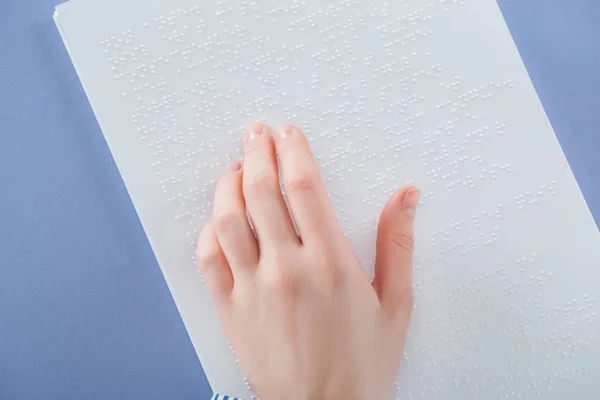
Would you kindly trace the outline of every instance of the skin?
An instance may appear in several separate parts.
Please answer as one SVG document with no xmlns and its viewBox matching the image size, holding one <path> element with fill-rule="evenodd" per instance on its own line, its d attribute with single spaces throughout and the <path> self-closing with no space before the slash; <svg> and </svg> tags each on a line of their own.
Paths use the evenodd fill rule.
<svg viewBox="0 0 600 400">
<path fill-rule="evenodd" d="M 393 195 L 382 212 L 378 226 L 375 278 L 370 282 L 357 260 L 338 222 L 307 141 L 299 129 L 289 124 L 279 124 L 274 135 L 267 125 L 252 122 L 246 127 L 244 135 L 244 165 L 235 162 L 228 165 L 216 189 L 213 220 L 200 234 L 197 252 L 198 267 L 216 307 L 222 324 L 245 374 L 261 400 L 356 399 L 384 399 L 389 397 L 401 359 L 413 308 L 412 274 L 413 224 L 420 193 L 415 187 L 404 187 Z M 289 212 L 280 190 L 278 160 L 290 208 Z"/>
</svg>

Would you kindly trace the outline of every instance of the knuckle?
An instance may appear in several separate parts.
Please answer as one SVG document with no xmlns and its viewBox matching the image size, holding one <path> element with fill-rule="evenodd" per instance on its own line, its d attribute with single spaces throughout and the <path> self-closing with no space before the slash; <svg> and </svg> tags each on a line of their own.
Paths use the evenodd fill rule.
<svg viewBox="0 0 600 400">
<path fill-rule="evenodd" d="M 244 153 L 246 158 L 247 158 L 252 154 L 256 152 L 262 148 L 263 144 L 256 141 L 252 141 L 249 143 L 245 144 L 244 149 Z M 258 153 L 257 156 L 261 156 Z"/>
<path fill-rule="evenodd" d="M 318 279 L 322 286 L 325 291 L 330 292 L 336 292 L 340 290 L 344 285 L 346 275 L 343 269 L 339 265 L 335 264 L 329 264 L 322 269 L 318 275 Z"/>
<path fill-rule="evenodd" d="M 313 275 L 313 282 L 319 287 L 326 292 L 334 292 L 343 287 L 346 277 L 346 271 L 332 256 L 330 252 L 325 248 L 317 248 L 310 256 L 310 264 L 313 266 L 310 271 Z"/>
<path fill-rule="evenodd" d="M 284 294 L 292 294 L 296 293 L 298 286 L 298 280 L 292 267 L 282 259 L 279 255 L 275 254 L 272 258 L 269 268 L 265 268 L 265 272 L 263 279 L 266 286 L 271 290 Z"/>
<path fill-rule="evenodd" d="M 318 181 L 318 178 L 314 174 L 304 173 L 292 178 L 290 178 L 286 181 L 284 183 L 287 191 L 292 192 L 298 192 L 300 193 L 310 191 L 314 191 Z"/>
<path fill-rule="evenodd" d="M 214 250 L 202 252 L 196 255 L 197 268 L 202 280 L 206 286 L 210 295 L 217 305 L 225 304 L 227 300 L 227 293 L 231 292 L 232 282 L 228 278 L 225 272 L 227 267 L 222 252 L 215 248 Z"/>
<path fill-rule="evenodd" d="M 244 192 L 259 195 L 265 193 L 271 194 L 279 190 L 279 183 L 276 177 L 269 174 L 263 174 L 252 179 L 245 183 L 244 188 Z"/>
<path fill-rule="evenodd" d="M 215 247 L 215 249 L 211 248 L 212 249 L 207 249 L 199 250 L 196 255 L 196 260 L 199 272 L 204 273 L 212 268 L 216 266 L 221 262 L 220 253 Z"/>
<path fill-rule="evenodd" d="M 408 252 L 413 254 L 414 248 L 414 237 L 412 231 L 402 228 L 397 228 L 395 229 L 391 229 L 388 234 L 388 238 L 395 246 Z"/>
<path fill-rule="evenodd" d="M 280 141 L 277 142 L 277 152 L 279 157 L 282 157 L 291 150 L 295 148 L 295 144 L 288 140 L 283 142 L 285 142 L 284 144 Z"/>
<path fill-rule="evenodd" d="M 240 225 L 240 221 L 242 221 L 245 216 L 243 216 L 238 212 L 233 211 L 230 211 L 219 214 L 215 219 L 215 227 L 217 231 L 222 232 L 229 232 L 237 229 Z"/>
<path fill-rule="evenodd" d="M 390 297 L 391 305 L 399 314 L 403 316 L 407 315 L 411 316 L 414 309 L 414 302 L 415 304 L 413 289 L 412 291 L 412 286 L 408 285 L 407 287 L 394 291 L 396 292 Z"/>
</svg>

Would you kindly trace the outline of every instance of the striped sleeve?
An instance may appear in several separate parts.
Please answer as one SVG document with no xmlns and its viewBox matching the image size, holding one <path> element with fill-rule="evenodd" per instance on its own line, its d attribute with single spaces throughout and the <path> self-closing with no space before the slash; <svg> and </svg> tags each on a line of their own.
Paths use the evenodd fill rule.
<svg viewBox="0 0 600 400">
<path fill-rule="evenodd" d="M 212 400 L 243 400 L 241 399 L 224 395 L 220 394 L 215 394 L 212 396 Z"/>
</svg>

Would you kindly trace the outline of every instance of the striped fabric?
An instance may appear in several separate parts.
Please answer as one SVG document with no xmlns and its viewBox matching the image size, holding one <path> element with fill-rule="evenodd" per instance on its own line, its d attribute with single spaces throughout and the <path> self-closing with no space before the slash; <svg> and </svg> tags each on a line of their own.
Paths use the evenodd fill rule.
<svg viewBox="0 0 600 400">
<path fill-rule="evenodd" d="M 212 398 L 212 400 L 242 400 L 237 398 L 223 395 L 218 394 L 214 394 Z"/>
</svg>

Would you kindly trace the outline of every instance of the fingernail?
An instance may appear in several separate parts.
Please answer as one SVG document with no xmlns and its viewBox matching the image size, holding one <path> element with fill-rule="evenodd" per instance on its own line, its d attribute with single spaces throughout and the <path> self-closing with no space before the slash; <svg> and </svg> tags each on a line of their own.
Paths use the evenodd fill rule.
<svg viewBox="0 0 600 400">
<path fill-rule="evenodd" d="M 284 139 L 292 134 L 294 129 L 292 125 L 286 123 L 278 126 L 278 132 L 277 132 L 280 139 Z"/>
<path fill-rule="evenodd" d="M 401 206 L 403 214 L 411 219 L 415 217 L 417 208 L 420 198 L 421 192 L 417 189 L 410 189 L 404 196 L 402 200 Z"/>
<path fill-rule="evenodd" d="M 237 171 L 241 169 L 241 164 L 238 162 L 233 161 L 231 162 L 230 162 L 226 165 L 225 170 L 228 171 L 232 172 Z"/>
<path fill-rule="evenodd" d="M 245 141 L 250 141 L 256 138 L 262 134 L 263 133 L 263 129 L 262 125 L 254 125 L 254 124 L 245 130 Z"/>
</svg>

